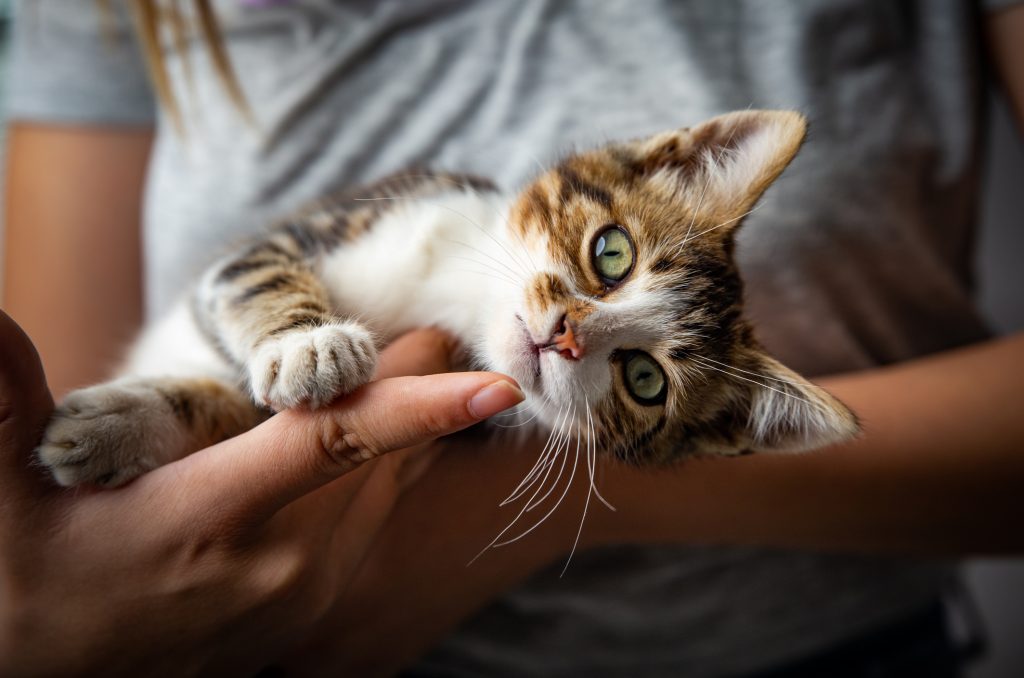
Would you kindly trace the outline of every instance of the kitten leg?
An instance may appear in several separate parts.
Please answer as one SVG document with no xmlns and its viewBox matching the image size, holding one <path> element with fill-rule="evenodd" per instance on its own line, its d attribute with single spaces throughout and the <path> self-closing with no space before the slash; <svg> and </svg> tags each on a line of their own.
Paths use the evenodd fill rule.
<svg viewBox="0 0 1024 678">
<path fill-rule="evenodd" d="M 195 309 L 199 324 L 232 361 L 244 368 L 254 401 L 276 410 L 299 406 L 320 407 L 366 383 L 375 369 L 377 352 L 371 333 L 357 321 L 336 319 L 329 311 L 331 303 L 327 292 L 308 259 L 314 254 L 313 233 L 302 230 L 303 225 L 290 224 L 240 255 L 221 262 L 207 273 L 196 292 Z"/>
<path fill-rule="evenodd" d="M 88 483 L 111 487 L 122 484 L 149 470 L 181 458 L 195 451 L 248 430 L 265 417 L 238 389 L 218 380 L 203 378 L 126 378 L 71 392 L 54 413 L 38 451 L 38 458 L 52 473 L 60 485 L 69 486 Z"/>
</svg>

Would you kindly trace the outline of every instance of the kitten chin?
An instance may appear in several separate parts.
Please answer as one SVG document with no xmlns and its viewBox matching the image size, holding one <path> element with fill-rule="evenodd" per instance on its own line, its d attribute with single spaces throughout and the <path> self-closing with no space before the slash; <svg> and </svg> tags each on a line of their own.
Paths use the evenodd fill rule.
<svg viewBox="0 0 1024 678">
<path fill-rule="evenodd" d="M 514 195 L 506 195 L 484 179 L 422 170 L 323 198 L 215 263 L 166 320 L 147 329 L 119 380 L 71 395 L 48 429 L 39 457 L 63 484 L 117 484 L 247 428 L 275 409 L 325 406 L 370 380 L 381 340 L 416 326 L 438 326 L 469 348 L 465 359 L 514 376 L 530 396 L 524 417 L 552 433 L 546 453 L 568 454 L 574 438 L 590 460 L 598 453 L 649 466 L 693 455 L 806 450 L 846 440 L 858 432 L 855 416 L 835 398 L 768 356 L 743 313 L 743 284 L 733 258 L 736 232 L 759 198 L 795 156 L 805 135 L 804 117 L 789 111 L 745 111 L 718 116 L 701 124 L 567 156 Z M 147 414 L 150 428 L 138 427 L 133 414 Z M 149 440 L 145 459 L 128 453 Z M 84 427 L 82 411 L 99 424 Z"/>
<path fill-rule="evenodd" d="M 519 318 L 522 328 L 500 317 L 488 331 L 486 342 L 498 366 L 524 381 L 546 426 L 588 427 L 599 451 L 636 464 L 655 464 L 695 455 L 808 450 L 849 439 L 859 430 L 854 415 L 835 398 L 771 358 L 761 347 L 743 313 L 743 284 L 733 258 L 735 234 L 759 198 L 797 153 L 805 133 L 804 117 L 790 111 L 745 111 L 719 116 L 699 125 L 571 155 L 527 186 L 513 203 L 508 221 L 511 238 L 523 245 L 532 261 L 541 263 L 531 271 L 520 271 L 525 279 L 519 299 L 503 313 Z M 536 369 L 522 342 L 541 347 Z"/>
</svg>

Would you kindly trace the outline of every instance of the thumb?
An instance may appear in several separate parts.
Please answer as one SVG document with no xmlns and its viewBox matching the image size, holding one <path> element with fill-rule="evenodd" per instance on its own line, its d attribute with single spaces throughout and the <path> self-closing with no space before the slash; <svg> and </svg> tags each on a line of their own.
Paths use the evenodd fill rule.
<svg viewBox="0 0 1024 678">
<path fill-rule="evenodd" d="M 30 479 L 31 474 L 29 465 L 31 454 L 53 409 L 53 401 L 48 389 L 40 359 L 31 341 L 21 328 L 4 312 L 0 310 L 0 487 L 7 489 L 13 484 Z"/>
<path fill-rule="evenodd" d="M 200 452 L 175 464 L 186 486 L 209 495 L 194 502 L 197 507 L 217 506 L 219 512 L 231 512 L 231 518 L 250 524 L 264 520 L 289 503 L 355 469 L 363 463 L 391 451 L 420 444 L 460 430 L 521 402 L 525 395 L 511 379 L 495 373 L 475 372 L 386 379 L 368 384 L 327 409 L 316 411 L 289 410 L 278 414 L 251 431 Z"/>
</svg>

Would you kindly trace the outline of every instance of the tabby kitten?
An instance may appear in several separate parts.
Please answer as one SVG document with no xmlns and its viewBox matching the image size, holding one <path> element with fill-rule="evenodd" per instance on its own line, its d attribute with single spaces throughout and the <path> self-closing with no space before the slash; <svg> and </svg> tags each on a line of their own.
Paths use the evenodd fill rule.
<svg viewBox="0 0 1024 678">
<path fill-rule="evenodd" d="M 38 455 L 61 485 L 91 483 L 111 487 L 253 426 L 274 409 L 323 406 L 365 383 L 374 371 L 378 345 L 413 327 L 435 325 L 455 335 L 469 348 L 474 365 L 513 376 L 529 396 L 517 417 L 558 432 L 559 443 L 585 428 L 590 449 L 638 464 L 656 464 L 695 454 L 732 454 L 765 450 L 804 450 L 847 439 L 858 431 L 854 415 L 843 405 L 763 352 L 742 314 L 742 285 L 732 257 L 735 230 L 767 187 L 795 156 L 805 134 L 805 120 L 794 112 L 746 111 L 719 116 L 700 125 L 572 155 L 511 197 L 482 180 L 438 173 L 393 178 L 358 192 L 326 199 L 270 230 L 265 237 L 214 264 L 167 318 L 143 333 L 121 378 L 71 393 L 50 422 Z"/>
</svg>

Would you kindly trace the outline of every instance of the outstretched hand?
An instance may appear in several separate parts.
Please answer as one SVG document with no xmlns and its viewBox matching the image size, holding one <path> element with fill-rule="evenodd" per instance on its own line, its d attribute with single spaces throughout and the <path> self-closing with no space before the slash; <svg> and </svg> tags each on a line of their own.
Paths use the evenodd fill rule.
<svg viewBox="0 0 1024 678">
<path fill-rule="evenodd" d="M 234 671 L 256 670 L 309 630 L 339 597 L 401 493 L 428 460 L 414 450 L 387 454 L 461 429 L 519 402 L 523 395 L 507 378 L 489 372 L 427 375 L 447 369 L 447 343 L 439 333 L 423 330 L 402 338 L 382 354 L 379 379 L 329 408 L 315 412 L 285 411 L 251 431 L 150 473 L 114 491 L 59 490 L 32 463 L 32 453 L 53 406 L 38 357 L 28 338 L 7 315 L 0 315 L 0 674 L 82 673 L 183 675 L 229 668 Z"/>
</svg>

